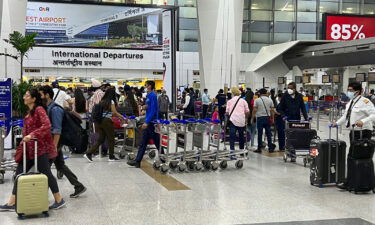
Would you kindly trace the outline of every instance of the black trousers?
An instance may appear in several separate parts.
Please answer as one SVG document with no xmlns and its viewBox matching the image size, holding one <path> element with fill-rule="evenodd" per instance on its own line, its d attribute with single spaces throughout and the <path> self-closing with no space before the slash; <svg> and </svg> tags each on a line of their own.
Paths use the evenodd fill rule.
<svg viewBox="0 0 375 225">
<path fill-rule="evenodd" d="M 45 174 L 48 178 L 48 183 L 49 187 L 54 194 L 59 192 L 59 190 L 57 182 L 51 171 L 50 165 L 48 157 L 48 153 L 38 157 L 37 160 L 38 164 L 38 168 L 37 168 L 40 173 Z M 34 159 L 30 160 L 26 160 L 26 172 L 28 172 L 34 165 Z M 16 176 L 20 175 L 19 174 L 23 173 L 23 159 L 18 165 L 16 172 Z M 16 182 L 13 187 L 12 195 L 16 195 L 16 189 L 17 191 Z"/>
<path fill-rule="evenodd" d="M 168 112 L 159 112 L 159 119 L 168 120 Z"/>
<path fill-rule="evenodd" d="M 63 173 L 64 175 L 75 188 L 76 189 L 83 186 L 82 183 L 79 182 L 77 177 L 69 168 L 65 163 L 64 156 L 62 150 L 62 146 L 58 146 L 58 155 L 53 162 L 55 165 L 57 170 Z M 52 166 L 52 163 L 51 164 Z"/>
<path fill-rule="evenodd" d="M 202 119 L 205 119 L 206 118 L 209 105 L 203 105 L 203 108 Z"/>
</svg>

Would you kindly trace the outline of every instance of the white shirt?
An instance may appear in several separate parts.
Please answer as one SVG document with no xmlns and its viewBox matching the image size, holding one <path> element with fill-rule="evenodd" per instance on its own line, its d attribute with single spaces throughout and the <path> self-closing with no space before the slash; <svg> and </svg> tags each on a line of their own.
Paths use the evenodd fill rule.
<svg viewBox="0 0 375 225">
<path fill-rule="evenodd" d="M 185 110 L 188 106 L 190 102 L 190 95 L 186 95 L 185 98 L 185 105 L 184 103 L 183 107 Z"/>
<path fill-rule="evenodd" d="M 375 108 L 373 104 L 370 100 L 366 98 L 361 96 L 357 96 L 346 104 L 346 108 L 344 113 L 342 117 L 336 122 L 338 125 L 342 125 L 346 128 L 347 122 L 346 117 L 349 110 L 349 107 L 352 101 L 354 101 L 352 108 L 350 120 L 350 125 L 354 124 L 358 121 L 362 121 L 364 125 L 363 125 L 362 129 L 367 130 L 373 130 L 373 123 L 375 120 Z M 355 127 L 356 130 L 360 130 L 362 128 Z"/>
<path fill-rule="evenodd" d="M 54 98 L 53 98 L 56 103 L 62 107 L 64 107 L 64 102 L 72 98 L 65 92 L 61 90 L 60 89 L 60 93 L 58 88 L 55 88 L 53 89 L 54 93 Z M 58 92 L 58 96 L 57 94 Z"/>
</svg>

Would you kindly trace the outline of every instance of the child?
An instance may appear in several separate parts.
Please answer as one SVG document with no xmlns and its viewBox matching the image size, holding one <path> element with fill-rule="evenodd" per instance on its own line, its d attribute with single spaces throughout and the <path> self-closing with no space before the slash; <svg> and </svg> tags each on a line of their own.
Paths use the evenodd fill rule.
<svg viewBox="0 0 375 225">
<path fill-rule="evenodd" d="M 212 118 L 210 119 L 214 120 L 218 120 L 219 118 L 219 112 L 218 107 L 216 104 L 214 107 L 214 111 L 212 115 Z"/>
</svg>

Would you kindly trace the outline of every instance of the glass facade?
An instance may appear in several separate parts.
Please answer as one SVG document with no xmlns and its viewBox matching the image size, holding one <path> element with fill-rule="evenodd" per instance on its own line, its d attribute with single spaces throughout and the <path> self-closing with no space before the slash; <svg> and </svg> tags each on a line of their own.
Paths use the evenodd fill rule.
<svg viewBox="0 0 375 225">
<path fill-rule="evenodd" d="M 196 0 L 54 0 L 57 2 L 99 2 L 111 3 L 134 4 L 140 4 L 163 5 L 170 5 L 179 7 L 179 51 L 192 52 L 198 51 L 198 31 L 197 10 L 196 8 L 197 4 Z"/>
<path fill-rule="evenodd" d="M 244 0 L 244 12 L 242 42 L 242 52 L 246 52 L 257 53 L 263 46 L 295 40 L 314 40 L 321 39 L 322 19 L 322 13 L 329 13 L 357 14 L 370 15 L 375 14 L 375 0 Z"/>
</svg>

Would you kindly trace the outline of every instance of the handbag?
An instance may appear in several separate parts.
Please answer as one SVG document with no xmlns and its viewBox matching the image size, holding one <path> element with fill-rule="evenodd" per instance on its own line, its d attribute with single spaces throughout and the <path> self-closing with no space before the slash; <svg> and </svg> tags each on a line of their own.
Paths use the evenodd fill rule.
<svg viewBox="0 0 375 225">
<path fill-rule="evenodd" d="M 260 96 L 260 98 L 262 101 L 265 108 L 266 113 L 268 118 L 268 122 L 270 125 L 274 124 L 274 120 L 268 113 L 267 107 L 266 106 L 262 98 Z"/>
<path fill-rule="evenodd" d="M 230 123 L 230 119 L 234 111 L 234 110 L 236 107 L 240 99 L 240 97 L 239 97 L 234 106 L 230 114 L 229 113 L 229 117 L 228 117 L 226 122 L 226 126 Z"/>
</svg>

